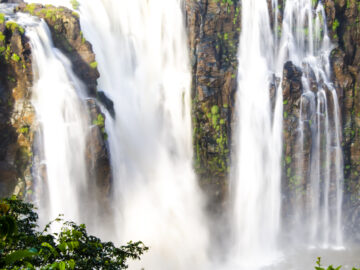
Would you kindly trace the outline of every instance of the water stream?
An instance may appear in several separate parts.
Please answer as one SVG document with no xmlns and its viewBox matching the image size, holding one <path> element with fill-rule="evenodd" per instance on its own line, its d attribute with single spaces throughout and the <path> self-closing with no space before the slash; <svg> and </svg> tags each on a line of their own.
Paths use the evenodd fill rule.
<svg viewBox="0 0 360 270">
<path fill-rule="evenodd" d="M 280 216 L 281 138 L 281 110 L 276 109 L 273 125 L 272 118 L 269 88 L 274 58 L 270 52 L 273 50 L 273 36 L 270 26 L 270 20 L 266 1 L 243 0 L 242 5 L 242 30 L 240 39 L 239 60 L 239 86 L 237 98 L 238 106 L 238 130 L 236 139 L 237 145 L 236 161 L 233 165 L 236 169 L 232 179 L 235 190 L 234 195 L 235 241 L 235 256 L 239 258 L 239 264 L 243 267 L 250 267 L 256 265 L 268 264 L 277 252 L 277 238 L 280 226 Z M 277 100 L 282 107 L 281 95 Z"/>
</svg>

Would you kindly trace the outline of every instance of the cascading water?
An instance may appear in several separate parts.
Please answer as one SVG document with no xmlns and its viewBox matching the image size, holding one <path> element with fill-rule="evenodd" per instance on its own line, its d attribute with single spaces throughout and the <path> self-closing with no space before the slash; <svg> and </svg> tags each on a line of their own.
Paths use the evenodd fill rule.
<svg viewBox="0 0 360 270">
<path fill-rule="evenodd" d="M 238 129 L 236 141 L 237 145 L 235 162 L 236 172 L 234 172 L 232 181 L 235 188 L 234 196 L 235 240 L 235 254 L 238 258 L 240 264 L 247 269 L 271 262 L 277 254 L 276 242 L 279 230 L 280 218 L 281 138 L 282 104 L 282 95 L 277 95 L 274 115 L 272 120 L 270 96 L 269 89 L 273 72 L 271 69 L 273 65 L 273 35 L 271 30 L 268 9 L 266 0 L 242 0 L 242 30 L 240 40 L 239 65 L 239 88 L 237 98 L 238 106 L 237 110 L 238 122 Z"/>
<path fill-rule="evenodd" d="M 301 228 L 306 223 L 305 233 L 309 235 L 308 244 L 325 247 L 334 246 L 342 246 L 342 184 L 343 180 L 342 167 L 341 133 L 340 129 L 339 108 L 337 94 L 330 80 L 330 68 L 329 57 L 332 47 L 327 31 L 325 11 L 320 1 L 314 9 L 312 1 L 308 0 L 288 0 L 284 9 L 281 38 L 277 63 L 278 70 L 282 69 L 283 64 L 287 61 L 291 61 L 296 65 L 303 68 L 302 82 L 304 91 L 300 105 L 301 116 L 299 120 L 300 134 L 298 141 L 304 151 L 304 129 L 307 123 L 310 127 L 312 146 L 310 156 L 309 172 L 304 172 L 304 163 L 305 157 L 303 152 L 297 167 L 297 173 L 306 179 L 306 196 L 305 201 L 298 201 L 295 215 L 301 216 Z M 308 180 L 305 175 L 309 175 Z"/>
<path fill-rule="evenodd" d="M 85 157 L 86 138 L 89 131 L 87 114 L 84 100 L 85 96 L 85 87 L 73 73 L 70 61 L 58 50 L 53 46 L 50 32 L 45 22 L 38 20 L 27 15 L 19 14 L 18 22 L 26 27 L 26 34 L 30 41 L 33 59 L 34 83 L 32 99 L 39 124 L 39 136 L 36 148 L 38 163 L 37 192 L 39 200 L 39 209 L 41 220 L 45 223 L 63 213 L 67 219 L 85 222 L 85 217 L 82 213 L 81 204 L 86 202 L 86 188 L 88 184 Z"/>
<path fill-rule="evenodd" d="M 155 269 L 206 269 L 207 230 L 205 226 L 206 222 L 202 213 L 202 199 L 196 183 L 196 178 L 192 168 L 192 148 L 190 106 L 190 75 L 186 37 L 181 9 L 181 1 L 175 0 L 137 1 L 103 1 L 80 1 L 80 16 L 84 35 L 93 45 L 101 75 L 99 86 L 114 103 L 115 114 L 114 118 L 107 114 L 106 122 L 114 181 L 112 201 L 115 231 L 107 234 L 114 242 L 121 242 L 140 239 L 151 248 L 141 261 L 141 265 Z M 45 4 L 58 4 L 69 6 L 67 1 L 32 1 Z M 133 267 L 137 267 L 139 263 L 134 263 Z"/>
<path fill-rule="evenodd" d="M 206 257 L 207 238 L 205 224 L 201 211 L 201 200 L 192 168 L 192 149 L 190 107 L 190 76 L 186 38 L 180 2 L 176 0 L 138 1 L 80 1 L 80 12 L 84 34 L 94 46 L 101 75 L 99 85 L 114 103 L 115 118 L 107 117 L 107 123 L 114 181 L 113 199 L 115 226 L 118 239 L 124 241 L 135 239 L 140 239 L 150 246 L 150 253 L 143 258 L 140 264 L 154 269 L 204 269 Z"/>
</svg>

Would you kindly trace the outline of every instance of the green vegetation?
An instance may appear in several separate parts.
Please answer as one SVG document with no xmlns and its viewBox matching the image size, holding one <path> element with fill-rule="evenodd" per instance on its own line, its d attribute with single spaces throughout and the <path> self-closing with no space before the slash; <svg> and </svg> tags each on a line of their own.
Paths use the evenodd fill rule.
<svg viewBox="0 0 360 270">
<path fill-rule="evenodd" d="M 3 24 L 5 21 L 5 15 L 2 13 L 0 13 L 0 24 Z"/>
<path fill-rule="evenodd" d="M 1 31 L 0 33 L 0 42 L 3 42 L 5 40 L 5 36 Z"/>
<path fill-rule="evenodd" d="M 332 28 L 334 34 L 334 38 L 338 39 L 336 38 L 338 38 L 337 34 L 337 30 L 339 26 L 340 25 L 338 20 L 336 18 L 333 23 Z"/>
<path fill-rule="evenodd" d="M 38 215 L 34 211 L 34 205 L 22 202 L 15 197 L 7 199 L 0 200 L 0 269 L 57 269 L 61 270 L 70 269 L 126 269 L 128 259 L 140 259 L 140 256 L 149 249 L 141 242 L 129 242 L 126 246 L 117 247 L 111 242 L 103 242 L 98 238 L 94 236 L 88 235 L 85 225 L 78 225 L 73 222 L 65 222 L 60 218 L 48 224 L 43 231 L 38 231 L 36 223 L 38 219 Z M 49 233 L 50 225 L 55 222 L 63 224 L 60 233 Z"/>
<path fill-rule="evenodd" d="M 340 270 L 342 266 L 334 267 L 331 265 L 327 268 L 324 268 L 321 264 L 321 259 L 322 258 L 318 257 L 315 268 L 317 270 Z M 360 269 L 354 268 L 351 269 L 354 270 L 360 270 Z"/>
<path fill-rule="evenodd" d="M 23 134 L 27 134 L 29 131 L 29 127 L 25 126 L 26 127 L 23 127 L 19 129 L 19 133 Z"/>
<path fill-rule="evenodd" d="M 9 21 L 7 22 L 6 23 L 6 27 L 7 29 L 12 31 L 13 32 L 17 31 L 15 30 L 19 31 L 20 34 L 24 34 L 25 31 L 23 27 L 19 26 L 16 22 Z"/>
<path fill-rule="evenodd" d="M 24 9 L 25 12 L 28 12 L 32 15 L 34 15 L 35 7 L 36 9 L 36 4 L 32 3 L 33 4 L 27 4 L 25 8 Z"/>
<path fill-rule="evenodd" d="M 94 69 L 96 69 L 98 65 L 99 64 L 95 61 L 91 63 L 90 62 L 90 67 Z"/>
<path fill-rule="evenodd" d="M 95 125 L 99 127 L 103 135 L 105 140 L 109 137 L 108 136 L 105 129 L 105 119 L 103 115 L 102 114 L 98 114 L 97 119 L 93 120 L 93 125 Z"/>
<path fill-rule="evenodd" d="M 70 0 L 70 2 L 74 10 L 78 10 L 80 5 L 78 1 L 76 0 Z"/>
<path fill-rule="evenodd" d="M 12 60 L 16 62 L 19 62 L 20 61 L 20 57 L 15 53 L 13 53 L 11 57 Z"/>
</svg>

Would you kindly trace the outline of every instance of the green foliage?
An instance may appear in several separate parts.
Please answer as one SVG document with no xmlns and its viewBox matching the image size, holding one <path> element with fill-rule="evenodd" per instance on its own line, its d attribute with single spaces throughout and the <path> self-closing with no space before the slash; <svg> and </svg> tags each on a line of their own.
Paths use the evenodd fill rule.
<svg viewBox="0 0 360 270">
<path fill-rule="evenodd" d="M 5 36 L 1 31 L 0 33 L 0 42 L 3 42 L 5 40 Z"/>
<path fill-rule="evenodd" d="M 211 112 L 213 115 L 219 114 L 219 107 L 217 105 L 214 105 L 213 107 L 212 105 Z"/>
<path fill-rule="evenodd" d="M 100 129 L 102 133 L 105 140 L 107 140 L 108 136 L 105 130 L 105 120 L 103 115 L 102 114 L 98 114 L 97 119 L 93 120 L 93 125 L 97 125 Z"/>
<path fill-rule="evenodd" d="M 290 164 L 292 162 L 292 158 L 290 156 L 286 156 L 285 160 L 286 164 Z"/>
<path fill-rule="evenodd" d="M 15 53 L 13 53 L 11 57 L 12 60 L 16 62 L 19 62 L 20 61 L 20 57 Z"/>
<path fill-rule="evenodd" d="M 340 270 L 341 268 L 341 266 L 335 267 L 331 266 L 333 265 L 328 266 L 328 268 L 324 268 L 321 264 L 321 259 L 322 258 L 318 257 L 315 268 L 317 270 Z M 360 269 L 354 268 L 351 269 L 354 270 L 360 270 Z"/>
<path fill-rule="evenodd" d="M 80 5 L 78 1 L 76 0 L 71 0 L 70 2 L 74 10 L 78 10 Z"/>
<path fill-rule="evenodd" d="M 105 123 L 104 122 L 105 120 L 102 114 L 98 114 L 97 119 L 93 121 L 93 124 L 98 126 L 100 127 L 104 127 Z"/>
<path fill-rule="evenodd" d="M 78 225 L 72 222 L 64 222 L 59 218 L 53 222 L 62 222 L 62 230 L 58 233 L 47 233 L 52 223 L 49 223 L 41 233 L 36 228 L 36 222 L 38 217 L 32 204 L 25 203 L 14 197 L 7 199 L 0 200 L 0 269 L 123 269 L 127 268 L 127 259 L 140 259 L 140 255 L 149 249 L 144 246 L 142 242 L 130 242 L 125 246 L 119 248 L 114 246 L 113 242 L 103 242 L 98 238 L 94 236 L 88 235 L 85 225 Z"/>
<path fill-rule="evenodd" d="M 12 31 L 13 32 L 17 31 L 15 30 L 19 31 L 20 34 L 24 34 L 25 31 L 23 27 L 19 26 L 16 22 L 15 22 L 10 21 L 6 22 L 6 28 Z"/>
<path fill-rule="evenodd" d="M 4 23 L 5 21 L 5 15 L 2 13 L 0 13 L 0 24 Z"/>
<path fill-rule="evenodd" d="M 337 38 L 338 37 L 336 31 L 337 33 L 337 29 L 339 26 L 340 25 L 338 20 L 336 18 L 334 22 L 333 21 L 332 29 L 334 33 L 334 38 Z"/>
<path fill-rule="evenodd" d="M 94 69 L 96 69 L 98 65 L 99 64 L 95 61 L 91 63 L 90 62 L 90 67 Z"/>
<path fill-rule="evenodd" d="M 27 134 L 29 131 L 29 127 L 25 126 L 26 127 L 23 127 L 19 129 L 19 133 L 23 134 Z"/>
<path fill-rule="evenodd" d="M 32 15 L 34 15 L 35 7 L 36 9 L 36 4 L 32 3 L 33 4 L 27 4 L 25 8 L 24 7 L 24 11 L 28 12 Z"/>
</svg>

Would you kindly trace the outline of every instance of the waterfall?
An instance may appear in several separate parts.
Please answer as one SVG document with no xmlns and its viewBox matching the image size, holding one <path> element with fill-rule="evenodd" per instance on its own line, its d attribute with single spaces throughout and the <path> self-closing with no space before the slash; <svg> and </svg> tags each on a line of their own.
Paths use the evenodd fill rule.
<svg viewBox="0 0 360 270">
<path fill-rule="evenodd" d="M 37 175 L 36 188 L 38 196 L 40 218 L 42 223 L 46 223 L 50 220 L 54 219 L 60 214 L 64 214 L 65 218 L 81 222 L 86 220 L 83 214 L 82 204 L 88 201 L 85 190 L 88 185 L 85 157 L 86 139 L 89 130 L 87 113 L 85 105 L 85 86 L 73 73 L 70 61 L 58 50 L 53 45 L 50 31 L 45 22 L 24 14 L 18 14 L 17 22 L 26 28 L 26 34 L 30 41 L 32 52 L 34 79 L 34 84 L 32 94 L 32 102 L 35 108 L 37 120 L 39 125 L 35 147 L 37 170 L 35 168 L 33 174 Z"/>
<path fill-rule="evenodd" d="M 114 118 L 108 116 L 106 124 L 109 140 L 114 181 L 113 196 L 114 217 L 117 239 L 124 241 L 139 239 L 151 247 L 139 264 L 150 269 L 205 269 L 207 241 L 206 222 L 202 214 L 202 199 L 192 167 L 192 157 L 190 75 L 186 37 L 180 0 L 129 0 L 88 1 L 80 1 L 80 16 L 84 35 L 93 45 L 101 75 L 99 86 L 114 103 L 115 114 Z"/>
<path fill-rule="evenodd" d="M 115 117 L 106 112 L 106 129 L 112 166 L 113 182 L 111 201 L 113 213 L 113 231 L 106 233 L 107 237 L 119 244 L 131 240 L 140 240 L 150 247 L 148 254 L 144 255 L 140 263 L 136 261 L 131 267 L 137 268 L 142 267 L 153 269 L 206 269 L 208 239 L 205 218 L 203 214 L 203 201 L 192 166 L 191 99 L 190 95 L 191 75 L 188 57 L 187 42 L 180 0 L 98 0 L 90 1 L 80 1 L 80 17 L 84 36 L 92 43 L 96 56 L 100 73 L 99 87 L 114 103 Z M 37 3 L 70 6 L 69 1 L 59 0 L 32 1 Z M 64 208 L 70 207 L 63 203 Z M 59 181 L 57 177 L 52 181 Z"/>
<path fill-rule="evenodd" d="M 235 189 L 234 196 L 235 240 L 235 255 L 243 267 L 249 268 L 270 263 L 277 254 L 276 240 L 279 232 L 280 218 L 280 209 L 281 147 L 282 95 L 277 95 L 274 115 L 272 120 L 271 106 L 269 88 L 272 79 L 274 60 L 272 51 L 274 47 L 268 8 L 266 0 L 242 0 L 242 30 L 240 39 L 239 58 L 239 85 L 237 97 L 237 115 L 238 131 L 235 139 L 237 144 L 236 156 L 232 166 L 236 168 L 231 179 Z"/>
<path fill-rule="evenodd" d="M 300 116 L 299 121 L 300 135 L 298 141 L 304 151 L 304 120 L 311 126 L 311 136 L 312 146 L 310 151 L 311 155 L 308 176 L 305 186 L 306 197 L 304 202 L 297 201 L 295 216 L 301 216 L 301 225 L 297 224 L 296 232 L 300 227 L 305 228 L 305 234 L 309 235 L 308 244 L 323 247 L 342 247 L 342 204 L 343 166 L 341 145 L 340 116 L 337 94 L 330 80 L 330 53 L 333 47 L 328 36 L 325 11 L 321 1 L 314 7 L 313 1 L 307 0 L 290 0 L 286 2 L 283 14 L 282 32 L 277 60 L 277 69 L 281 70 L 284 63 L 290 60 L 297 66 L 303 69 L 302 83 L 304 92 L 302 98 L 310 102 L 300 102 Z M 304 163 L 305 157 L 303 150 L 301 161 L 297 166 L 298 173 L 304 177 Z M 310 115 L 309 119 L 303 119 L 304 112 Z"/>
</svg>

